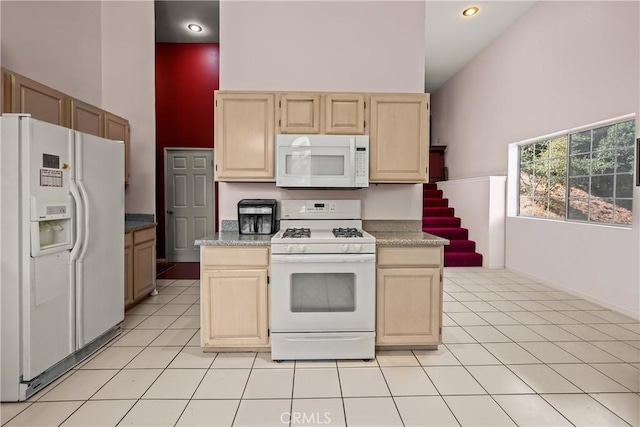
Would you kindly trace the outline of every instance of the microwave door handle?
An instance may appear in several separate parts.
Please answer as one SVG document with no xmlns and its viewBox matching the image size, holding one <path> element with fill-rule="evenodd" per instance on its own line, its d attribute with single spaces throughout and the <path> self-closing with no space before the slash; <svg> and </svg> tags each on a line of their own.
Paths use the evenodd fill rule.
<svg viewBox="0 0 640 427">
<path fill-rule="evenodd" d="M 356 165 L 356 154 L 355 137 L 350 137 L 349 139 L 350 151 L 351 173 L 350 178 L 352 180 L 351 185 L 355 187 Z"/>
</svg>

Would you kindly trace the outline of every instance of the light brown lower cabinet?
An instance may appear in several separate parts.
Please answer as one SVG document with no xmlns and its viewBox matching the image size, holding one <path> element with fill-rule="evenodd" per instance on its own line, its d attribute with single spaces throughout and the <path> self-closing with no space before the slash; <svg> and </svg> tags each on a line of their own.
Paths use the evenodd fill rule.
<svg viewBox="0 0 640 427">
<path fill-rule="evenodd" d="M 128 306 L 147 296 L 150 292 L 154 290 L 156 285 L 156 255 L 155 251 L 156 235 L 156 229 L 154 227 L 125 234 L 125 306 Z"/>
<path fill-rule="evenodd" d="M 399 346 L 436 345 L 441 343 L 442 301 L 442 247 L 403 247 L 387 248 L 378 248 L 376 331 L 376 346 Z"/>
<path fill-rule="evenodd" d="M 133 293 L 133 279 L 134 275 L 133 262 L 133 253 L 132 249 L 133 245 L 133 233 L 131 232 L 129 233 L 125 233 L 125 248 L 124 253 L 125 261 L 125 307 L 126 307 L 132 304 L 134 300 Z"/>
<path fill-rule="evenodd" d="M 201 346 L 212 348 L 265 348 L 269 347 L 268 297 L 269 247 L 236 247 L 208 246 L 201 249 Z"/>
</svg>

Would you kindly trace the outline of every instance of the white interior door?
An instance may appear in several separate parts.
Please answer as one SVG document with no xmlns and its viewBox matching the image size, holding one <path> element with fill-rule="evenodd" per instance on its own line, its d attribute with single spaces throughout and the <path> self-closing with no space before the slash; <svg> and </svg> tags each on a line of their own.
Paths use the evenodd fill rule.
<svg viewBox="0 0 640 427">
<path fill-rule="evenodd" d="M 213 233 L 214 227 L 213 150 L 207 149 L 165 149 L 165 193 L 166 255 L 169 262 L 199 262 L 199 247 L 194 245 L 195 239 Z"/>
</svg>

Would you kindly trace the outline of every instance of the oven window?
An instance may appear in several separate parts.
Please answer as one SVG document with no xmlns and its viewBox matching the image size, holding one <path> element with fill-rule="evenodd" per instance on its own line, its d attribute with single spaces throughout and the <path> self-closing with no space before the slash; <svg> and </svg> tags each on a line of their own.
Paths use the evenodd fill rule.
<svg viewBox="0 0 640 427">
<path fill-rule="evenodd" d="M 355 312 L 355 273 L 297 273 L 291 275 L 291 297 L 290 308 L 292 312 Z"/>
<path fill-rule="evenodd" d="M 308 151 L 305 153 L 295 153 L 291 155 L 286 155 L 285 168 L 287 175 L 302 176 L 344 176 L 345 172 L 345 157 L 342 155 L 310 155 Z"/>
</svg>

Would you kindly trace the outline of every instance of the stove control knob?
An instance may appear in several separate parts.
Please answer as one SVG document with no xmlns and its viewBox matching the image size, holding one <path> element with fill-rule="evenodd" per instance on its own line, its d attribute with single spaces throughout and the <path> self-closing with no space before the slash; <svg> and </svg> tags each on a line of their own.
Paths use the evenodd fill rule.
<svg viewBox="0 0 640 427">
<path fill-rule="evenodd" d="M 362 250 L 362 245 L 360 244 L 355 244 L 354 247 L 355 252 L 361 252 Z"/>
<path fill-rule="evenodd" d="M 298 248 L 297 248 L 299 252 L 305 252 L 306 250 L 306 246 L 304 245 L 298 245 Z"/>
<path fill-rule="evenodd" d="M 291 252 L 293 251 L 293 247 L 290 245 L 286 245 L 285 247 L 285 251 L 290 253 Z"/>
<path fill-rule="evenodd" d="M 341 245 L 341 251 L 344 252 L 348 252 L 349 250 L 349 246 L 348 244 L 345 244 Z"/>
</svg>

